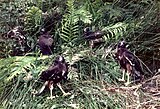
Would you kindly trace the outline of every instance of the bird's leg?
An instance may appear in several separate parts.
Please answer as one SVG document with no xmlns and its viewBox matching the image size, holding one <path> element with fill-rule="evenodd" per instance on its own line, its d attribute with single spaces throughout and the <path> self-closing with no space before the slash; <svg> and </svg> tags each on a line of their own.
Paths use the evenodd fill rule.
<svg viewBox="0 0 160 109">
<path fill-rule="evenodd" d="M 66 96 L 72 94 L 68 92 L 67 94 L 62 88 L 60 83 L 57 83 L 57 85 L 63 94 L 63 96 Z"/>
<path fill-rule="evenodd" d="M 121 79 L 118 80 L 120 81 L 126 81 L 124 80 L 125 74 L 125 70 L 124 69 L 122 70 L 123 74 Z"/>
<path fill-rule="evenodd" d="M 128 86 L 130 83 L 130 75 L 131 74 L 127 73 L 127 83 L 126 81 L 125 86 Z"/>
<path fill-rule="evenodd" d="M 94 45 L 94 41 L 91 40 L 89 43 L 91 50 L 93 49 Z"/>
<path fill-rule="evenodd" d="M 125 84 L 127 87 L 130 83 L 130 74 L 131 74 L 133 69 L 132 66 L 133 65 L 127 64 L 126 63 L 127 73 L 127 82 Z"/>
<path fill-rule="evenodd" d="M 50 95 L 51 93 L 50 98 L 53 98 L 53 93 L 52 95 L 53 88 L 53 84 L 51 84 L 50 89 Z"/>
<path fill-rule="evenodd" d="M 51 99 L 55 98 L 55 95 L 54 97 L 52 93 L 53 89 L 53 83 L 50 82 L 49 85 L 50 93 L 50 97 L 47 97 L 47 99 Z"/>
</svg>

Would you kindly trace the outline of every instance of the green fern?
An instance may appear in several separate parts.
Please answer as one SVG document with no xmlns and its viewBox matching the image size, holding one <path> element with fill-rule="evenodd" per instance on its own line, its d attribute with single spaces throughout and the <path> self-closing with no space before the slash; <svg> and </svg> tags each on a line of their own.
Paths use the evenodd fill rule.
<svg viewBox="0 0 160 109">
<path fill-rule="evenodd" d="M 74 6 L 74 0 L 68 0 L 67 3 L 68 8 L 66 9 L 68 9 L 66 14 L 63 16 L 62 27 L 61 31 L 60 36 L 63 40 L 71 45 L 74 43 L 76 43 L 75 40 L 78 39 L 79 33 L 80 35 L 79 31 L 79 27 L 80 29 L 78 22 L 79 21 L 81 21 L 85 23 L 89 23 L 90 24 L 92 19 L 92 15 L 86 10 L 85 9 L 84 7 L 79 8 L 81 9 L 76 9 Z"/>
<path fill-rule="evenodd" d="M 27 71 L 28 68 L 28 70 L 30 69 L 34 69 L 38 70 L 36 72 L 41 70 L 45 67 L 41 66 L 36 66 L 36 62 L 35 64 L 36 60 L 38 62 L 43 59 L 43 60 L 48 58 L 47 56 L 39 57 L 39 58 L 27 56 L 17 56 L 13 57 L 4 59 L 1 59 L 0 63 L 0 67 L 1 71 L 0 74 L 3 74 L 1 75 L 5 74 L 6 76 L 4 80 L 5 80 L 5 82 L 11 81 L 14 77 L 16 77 L 21 74 L 25 74 L 29 73 Z"/>
<path fill-rule="evenodd" d="M 34 27 L 34 28 L 40 25 L 41 23 L 42 14 L 42 10 L 41 10 L 37 7 L 35 6 L 31 6 L 33 7 L 29 7 L 26 14 L 25 21 L 25 25 L 29 28 Z"/>
<path fill-rule="evenodd" d="M 82 7 L 75 11 L 76 19 L 75 17 L 74 22 L 78 22 L 79 20 L 85 23 L 86 24 L 91 24 L 92 22 L 92 14 L 84 8 L 86 7 L 84 6 L 82 6 Z"/>
<path fill-rule="evenodd" d="M 120 22 L 118 23 L 114 24 L 116 25 L 111 25 L 106 27 L 101 30 L 104 31 L 107 33 L 106 36 L 106 40 L 117 40 L 121 38 L 122 36 L 123 38 L 127 31 L 128 24 Z"/>
<path fill-rule="evenodd" d="M 77 36 L 78 38 L 78 28 L 79 28 L 78 24 L 74 24 L 69 21 L 67 23 L 66 21 L 63 25 L 62 23 L 62 30 L 60 36 L 62 39 L 68 43 L 72 43 L 70 42 L 75 39 Z"/>
</svg>

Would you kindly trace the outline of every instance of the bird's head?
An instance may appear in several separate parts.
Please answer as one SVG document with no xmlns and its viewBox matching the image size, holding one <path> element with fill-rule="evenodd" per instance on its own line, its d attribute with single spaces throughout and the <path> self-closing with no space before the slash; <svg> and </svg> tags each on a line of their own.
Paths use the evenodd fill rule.
<svg viewBox="0 0 160 109">
<path fill-rule="evenodd" d="M 85 27 L 87 28 L 84 28 L 83 32 L 84 34 L 85 39 L 86 37 L 86 36 L 90 35 L 92 32 L 91 28 L 89 27 Z"/>
<path fill-rule="evenodd" d="M 121 39 L 117 44 L 117 48 L 128 48 L 129 45 L 127 43 L 124 39 Z"/>
<path fill-rule="evenodd" d="M 46 32 L 45 28 L 41 28 L 43 29 L 40 29 L 40 33 L 41 35 L 45 33 Z"/>
<path fill-rule="evenodd" d="M 47 35 L 51 33 L 51 31 L 45 28 L 41 28 L 40 31 L 40 35 L 42 35 L 47 34 Z"/>
<path fill-rule="evenodd" d="M 123 40 L 124 41 L 120 41 L 117 46 L 119 48 L 126 48 L 126 44 L 127 45 L 125 41 Z"/>
<path fill-rule="evenodd" d="M 65 60 L 63 56 L 57 56 L 55 60 L 55 62 L 60 63 L 58 62 L 63 63 L 65 62 Z"/>
<path fill-rule="evenodd" d="M 90 31 L 92 30 L 88 27 L 86 27 L 85 29 L 84 27 L 84 31 L 83 29 L 84 33 L 86 33 Z"/>
<path fill-rule="evenodd" d="M 114 43 L 109 46 L 106 50 L 106 52 L 111 52 L 114 58 L 115 57 L 117 56 L 115 55 L 120 55 L 118 54 L 124 50 L 121 49 L 127 49 L 128 45 L 127 44 L 124 40 L 120 40 L 118 43 Z"/>
</svg>

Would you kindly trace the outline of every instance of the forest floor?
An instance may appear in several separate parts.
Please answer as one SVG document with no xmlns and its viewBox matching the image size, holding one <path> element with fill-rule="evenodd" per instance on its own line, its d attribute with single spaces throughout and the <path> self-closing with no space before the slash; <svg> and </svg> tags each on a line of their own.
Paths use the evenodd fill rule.
<svg viewBox="0 0 160 109">
<path fill-rule="evenodd" d="M 108 93 L 113 94 L 122 95 L 126 100 L 126 104 L 124 104 L 126 108 L 124 109 L 160 109 L 160 73 L 159 75 L 153 76 L 153 77 L 149 79 L 144 81 L 143 83 L 136 85 L 135 85 L 128 87 L 123 87 L 125 86 L 118 87 L 110 86 L 106 88 L 105 87 L 105 92 L 106 90 L 108 95 Z"/>
</svg>

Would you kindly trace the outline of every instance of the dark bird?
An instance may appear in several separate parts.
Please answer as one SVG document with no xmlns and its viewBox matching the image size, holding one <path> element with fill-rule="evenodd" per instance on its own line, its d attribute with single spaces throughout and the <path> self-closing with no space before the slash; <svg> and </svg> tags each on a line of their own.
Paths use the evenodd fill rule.
<svg viewBox="0 0 160 109">
<path fill-rule="evenodd" d="M 118 62 L 123 73 L 122 79 L 119 79 L 119 81 L 125 81 L 124 79 L 125 73 L 126 71 L 127 73 L 127 82 L 125 84 L 125 85 L 129 85 L 130 84 L 129 80 L 130 82 L 130 76 L 132 75 L 140 79 L 140 81 L 142 81 L 144 74 L 143 70 L 142 69 L 141 64 L 138 58 L 131 52 L 126 48 L 127 44 L 126 45 L 125 41 L 120 41 L 117 45 L 115 54 L 115 58 Z"/>
<path fill-rule="evenodd" d="M 24 28 L 21 26 L 15 26 L 15 27 L 6 33 L 5 38 L 6 38 L 8 43 L 9 43 L 10 46 L 12 46 L 12 51 L 10 55 L 15 56 L 20 55 L 24 55 L 27 51 L 28 45 L 27 44 L 27 40 L 26 40 Z"/>
<path fill-rule="evenodd" d="M 42 35 L 39 36 L 38 43 L 39 47 L 42 54 L 45 55 L 51 55 L 52 54 L 52 50 L 50 49 L 52 49 L 53 39 L 51 35 L 50 36 L 49 32 L 45 32 L 45 31 L 46 30 L 42 29 L 40 34 Z"/>
<path fill-rule="evenodd" d="M 42 72 L 40 76 L 40 79 L 44 81 L 45 81 L 44 84 L 38 93 L 35 93 L 38 95 L 42 93 L 46 86 L 48 86 L 50 90 L 50 97 L 47 98 L 52 98 L 50 99 L 54 98 L 54 95 L 53 97 L 52 92 L 54 85 L 57 85 L 59 87 L 63 94 L 65 96 L 71 93 L 66 93 L 62 88 L 60 84 L 60 83 L 62 80 L 66 80 L 67 79 L 68 71 L 68 65 L 65 61 L 64 57 L 60 56 L 56 57 L 56 58 L 54 62 L 47 70 Z"/>
<path fill-rule="evenodd" d="M 83 35 L 85 39 L 89 41 L 90 48 L 93 48 L 97 45 L 102 43 L 103 41 L 102 36 L 105 34 L 103 32 L 98 30 L 98 31 L 93 32 L 89 27 L 86 27 L 84 30 L 84 35 Z"/>
<path fill-rule="evenodd" d="M 19 45 L 23 46 L 25 42 L 26 39 L 24 34 L 23 27 L 21 26 L 17 26 L 15 27 L 7 33 L 7 38 L 13 39 L 17 41 L 19 44 Z"/>
</svg>

